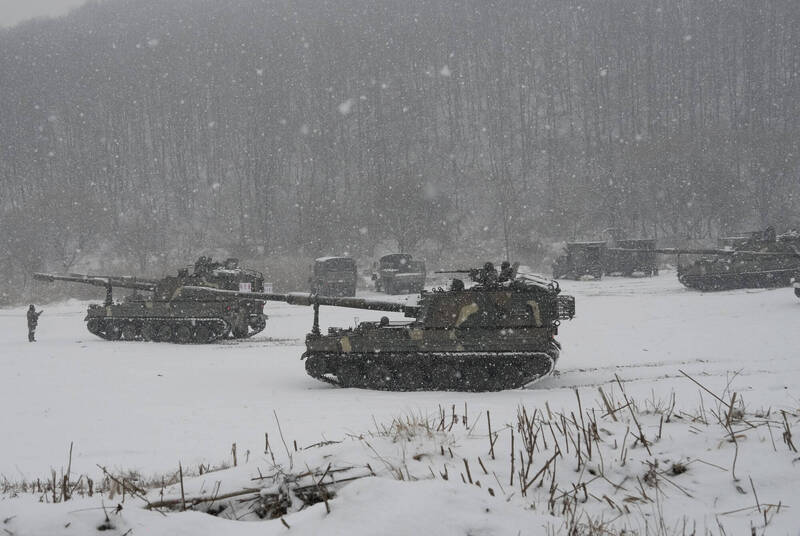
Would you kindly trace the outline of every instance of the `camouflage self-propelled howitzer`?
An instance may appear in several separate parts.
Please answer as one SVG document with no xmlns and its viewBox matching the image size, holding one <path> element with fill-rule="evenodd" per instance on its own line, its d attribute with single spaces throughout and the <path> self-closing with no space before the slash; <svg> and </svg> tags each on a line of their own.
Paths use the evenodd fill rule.
<svg viewBox="0 0 800 536">
<path fill-rule="evenodd" d="M 560 344 L 555 340 L 560 320 L 574 317 L 574 297 L 561 295 L 557 282 L 531 276 L 499 275 L 495 270 L 468 270 L 476 284 L 468 288 L 457 278 L 449 288 L 422 292 L 415 306 L 397 302 L 345 297 L 338 298 L 296 293 L 284 295 L 232 293 L 236 295 L 314 306 L 314 325 L 306 340 L 305 367 L 309 376 L 338 386 L 397 391 L 426 390 L 493 391 L 523 387 L 551 373 L 559 356 Z M 380 321 L 362 322 L 355 328 L 330 328 L 326 334 L 319 333 L 319 305 L 403 313 L 412 320 L 394 322 L 383 316 Z"/>
<path fill-rule="evenodd" d="M 686 287 L 705 291 L 728 290 L 743 288 L 761 288 L 784 287 L 790 285 L 794 276 L 800 271 L 800 252 L 797 246 L 797 237 L 790 235 L 775 236 L 774 231 L 769 228 L 765 231 L 754 232 L 732 248 L 722 249 L 654 248 L 645 250 L 649 253 L 659 253 L 679 256 L 677 272 L 678 280 Z M 680 263 L 680 255 L 695 255 L 700 257 L 688 263 Z M 630 249 L 629 251 L 645 251 L 640 249 Z"/>
<path fill-rule="evenodd" d="M 131 277 L 36 273 L 33 278 L 45 281 L 67 281 L 103 287 L 107 290 L 104 304 L 90 304 L 85 319 L 88 331 L 106 340 L 152 340 L 162 342 L 191 343 L 206 343 L 225 338 L 247 338 L 263 330 L 266 325 L 266 317 L 263 313 L 264 300 L 226 296 L 212 291 L 217 289 L 228 290 L 263 291 L 263 276 L 259 272 L 239 268 L 236 259 L 229 259 L 223 263 L 214 262 L 202 256 L 195 264 L 192 274 L 188 269 L 180 270 L 177 276 L 170 276 L 160 279 L 147 279 Z M 113 288 L 133 289 L 134 293 L 117 302 L 113 301 Z"/>
</svg>

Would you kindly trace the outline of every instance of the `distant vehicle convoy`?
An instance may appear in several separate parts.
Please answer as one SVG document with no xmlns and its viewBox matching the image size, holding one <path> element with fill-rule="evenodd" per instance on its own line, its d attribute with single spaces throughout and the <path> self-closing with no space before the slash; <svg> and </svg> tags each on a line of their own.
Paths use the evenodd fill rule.
<svg viewBox="0 0 800 536">
<path fill-rule="evenodd" d="M 518 276 L 518 263 L 503 262 L 499 272 L 491 262 L 480 268 L 438 273 L 467 274 L 475 284 L 468 286 L 456 277 L 447 288 L 425 291 L 426 265 L 408 254 L 396 253 L 382 256 L 373 267 L 372 277 L 376 290 L 388 293 L 419 293 L 416 303 L 356 298 L 357 266 L 353 257 L 335 256 L 317 258 L 311 268 L 310 293 L 274 294 L 260 272 L 240 268 L 235 258 L 220 263 L 201 256 L 193 266 L 161 279 L 91 275 L 35 273 L 35 280 L 77 282 L 106 288 L 104 304 L 90 304 L 85 319 L 88 331 L 106 340 L 137 340 L 185 343 L 206 343 L 227 338 L 242 339 L 264 331 L 267 317 L 262 310 L 268 300 L 313 307 L 313 325 L 305 340 L 305 370 L 310 377 L 341 387 L 397 391 L 431 390 L 492 391 L 525 387 L 554 372 L 561 348 L 556 339 L 560 322 L 575 315 L 575 298 L 561 295 L 558 282 L 535 276 Z M 658 272 L 656 254 L 701 255 L 699 259 L 678 266 L 678 281 L 690 288 L 709 290 L 793 285 L 795 294 L 800 298 L 800 235 L 793 233 L 777 236 L 772 228 L 742 236 L 720 238 L 720 249 L 681 249 L 657 248 L 654 239 L 626 239 L 618 229 L 610 229 L 611 241 L 567 242 L 564 254 L 553 263 L 553 277 L 600 278 L 606 274 L 655 276 Z M 362 322 L 351 328 L 331 328 L 323 335 L 318 324 L 320 305 L 403 313 L 410 321 L 391 321 L 385 316 L 378 321 Z M 114 302 L 113 287 L 134 290 L 121 301 Z"/>
<path fill-rule="evenodd" d="M 598 279 L 604 274 L 617 273 L 628 275 L 638 272 L 648 275 L 657 274 L 656 254 L 678 255 L 678 279 L 685 287 L 706 291 L 746 288 L 763 288 L 795 285 L 796 293 L 800 296 L 796 280 L 800 271 L 800 235 L 795 232 L 776 235 L 775 230 L 770 227 L 765 230 L 748 233 L 744 236 L 726 237 L 718 239 L 719 249 L 655 248 L 655 240 L 614 240 L 611 247 L 605 242 L 574 242 L 566 244 L 566 254 L 556 259 L 553 265 L 553 277 L 579 279 L 588 275 Z M 680 255 L 701 256 L 687 263 L 680 263 Z"/>
<path fill-rule="evenodd" d="M 575 298 L 561 295 L 557 281 L 517 274 L 519 264 L 503 262 L 500 272 L 489 262 L 483 268 L 445 272 L 468 274 L 475 284 L 467 287 L 461 279 L 454 278 L 447 289 L 424 290 L 425 265 L 406 254 L 389 254 L 377 261 L 373 277 L 377 289 L 388 293 L 407 292 L 420 293 L 415 303 L 356 298 L 357 266 L 352 257 L 322 257 L 315 260 L 309 280 L 311 293 L 276 294 L 265 285 L 262 273 L 240 268 L 235 258 L 220 263 L 201 256 L 193 267 L 160 279 L 92 275 L 35 273 L 35 280 L 77 282 L 106 288 L 105 303 L 90 305 L 85 319 L 88 331 L 106 340 L 137 340 L 185 343 L 206 343 L 227 338 L 247 338 L 265 329 L 267 318 L 263 311 L 266 300 L 314 306 L 312 331 L 306 336 L 305 369 L 310 376 L 336 386 L 397 391 L 429 390 L 492 391 L 524 387 L 553 372 L 561 348 L 555 337 L 561 320 L 570 319 L 575 315 Z M 682 249 L 656 248 L 655 240 L 615 240 L 608 242 L 568 242 L 565 254 L 554 262 L 554 275 L 578 278 L 588 275 L 599 278 L 608 273 L 656 275 L 655 254 L 703 255 L 690 264 L 678 264 L 678 279 L 687 287 L 705 290 L 793 285 L 795 294 L 800 298 L 800 236 L 794 233 L 779 236 L 771 228 L 748 236 L 720 239 L 724 249 Z M 412 320 L 399 322 L 383 317 L 378 321 L 361 322 L 354 328 L 329 328 L 325 335 L 319 329 L 319 307 L 323 305 L 403 313 Z M 134 293 L 115 303 L 112 288 L 132 289 Z"/>
<path fill-rule="evenodd" d="M 575 315 L 574 297 L 560 295 L 558 283 L 537 277 L 517 275 L 517 265 L 504 264 L 499 273 L 490 262 L 480 269 L 454 271 L 468 273 L 476 284 L 467 287 L 461 279 L 453 279 L 448 289 L 423 290 L 415 304 L 312 293 L 273 294 L 265 291 L 261 273 L 240 269 L 234 259 L 219 264 L 201 256 L 191 274 L 186 270 L 160 280 L 123 277 L 35 273 L 34 278 L 47 281 L 61 280 L 106 287 L 106 299 L 104 305 L 90 305 L 86 320 L 89 331 L 107 340 L 147 340 L 204 343 L 227 337 L 248 337 L 264 329 L 266 318 L 262 312 L 265 301 L 282 301 L 292 305 L 311 305 L 315 308 L 313 326 L 306 338 L 305 367 L 310 376 L 336 386 L 399 391 L 428 390 L 491 391 L 524 387 L 553 372 L 561 347 L 555 338 L 561 320 L 570 319 Z M 392 322 L 386 316 L 377 321 L 363 322 L 354 328 L 331 328 L 323 335 L 319 327 L 319 305 L 405 313 L 410 321 Z M 356 263 L 350 258 L 330 257 L 316 260 L 321 284 L 344 283 L 335 275 L 325 280 L 327 274 L 350 273 Z M 115 304 L 113 287 L 134 289 L 134 294 Z M 333 289 L 342 292 L 350 292 L 349 283 Z M 152 296 L 144 298 L 137 291 L 151 292 Z"/>
</svg>

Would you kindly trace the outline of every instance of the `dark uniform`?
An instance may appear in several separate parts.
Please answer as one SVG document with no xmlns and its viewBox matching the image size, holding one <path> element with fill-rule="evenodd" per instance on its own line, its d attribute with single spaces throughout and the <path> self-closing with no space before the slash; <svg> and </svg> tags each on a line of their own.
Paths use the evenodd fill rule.
<svg viewBox="0 0 800 536">
<path fill-rule="evenodd" d="M 501 268 L 499 276 L 499 282 L 505 282 L 509 281 L 513 279 L 513 269 L 508 261 L 502 261 Z"/>
<path fill-rule="evenodd" d="M 492 262 L 486 262 L 482 270 L 480 275 L 482 284 L 487 287 L 492 287 L 496 285 L 498 281 L 498 273 Z"/>
<path fill-rule="evenodd" d="M 31 304 L 27 312 L 28 338 L 30 342 L 35 342 L 35 331 L 38 324 L 38 319 L 43 311 L 36 312 L 33 304 Z"/>
</svg>

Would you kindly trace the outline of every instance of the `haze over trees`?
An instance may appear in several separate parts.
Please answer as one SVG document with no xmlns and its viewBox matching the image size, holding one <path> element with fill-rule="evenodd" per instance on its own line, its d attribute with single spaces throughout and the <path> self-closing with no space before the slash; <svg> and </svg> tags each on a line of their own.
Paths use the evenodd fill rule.
<svg viewBox="0 0 800 536">
<path fill-rule="evenodd" d="M 781 230 L 800 222 L 800 11 L 793 0 L 507 0 L 495 2 L 480 0 L 106 0 L 57 19 L 26 23 L 0 32 L 0 274 L 0 292 L 15 300 L 34 269 L 69 270 L 88 259 L 111 259 L 132 274 L 170 271 L 210 247 L 251 259 L 289 259 L 301 266 L 316 255 L 345 252 L 368 257 L 382 242 L 443 259 L 503 257 L 528 261 L 535 243 L 597 236 L 606 226 L 624 227 L 634 236 L 705 238 L 771 223 Z"/>
</svg>

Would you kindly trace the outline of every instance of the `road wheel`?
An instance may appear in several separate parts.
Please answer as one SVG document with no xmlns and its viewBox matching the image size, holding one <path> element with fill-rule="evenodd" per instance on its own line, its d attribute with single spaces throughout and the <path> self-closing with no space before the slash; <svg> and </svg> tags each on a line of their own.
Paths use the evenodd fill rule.
<svg viewBox="0 0 800 536">
<path fill-rule="evenodd" d="M 266 326 L 266 319 L 264 316 L 260 316 L 249 324 L 255 333 L 260 332 L 264 330 Z"/>
<path fill-rule="evenodd" d="M 344 387 L 359 387 L 363 385 L 364 380 L 363 373 L 360 366 L 356 363 L 350 362 L 344 362 L 337 369 L 336 375 L 339 380 L 339 383 Z"/>
<path fill-rule="evenodd" d="M 192 338 L 193 336 L 191 327 L 185 324 L 181 324 L 176 328 L 175 333 L 175 341 L 181 344 L 186 344 L 192 342 Z"/>
<path fill-rule="evenodd" d="M 401 370 L 395 372 L 391 384 L 386 388 L 409 391 L 431 390 L 430 386 L 431 380 L 428 368 L 416 363 L 408 363 L 403 366 Z"/>
<path fill-rule="evenodd" d="M 446 363 L 440 363 L 433 366 L 428 377 L 429 385 L 432 390 L 445 391 L 455 389 L 460 377 L 454 367 Z"/>
<path fill-rule="evenodd" d="M 156 325 L 154 332 L 153 340 L 160 342 L 166 342 L 171 340 L 173 335 L 173 331 L 171 326 L 165 322 L 160 324 Z"/>
<path fill-rule="evenodd" d="M 142 326 L 140 332 L 141 337 L 145 341 L 152 341 L 154 337 L 154 327 L 151 322 L 146 321 Z"/>
<path fill-rule="evenodd" d="M 127 341 L 131 341 L 136 339 L 138 333 L 137 326 L 133 322 L 129 322 L 122 326 L 121 333 L 123 339 Z"/>
<path fill-rule="evenodd" d="M 395 376 L 387 366 L 374 363 L 370 365 L 366 376 L 369 388 L 380 390 L 389 390 L 395 380 Z"/>
<path fill-rule="evenodd" d="M 492 383 L 486 380 L 490 373 L 485 366 L 474 365 L 476 366 L 466 366 L 460 371 L 459 390 L 472 391 L 490 391 L 497 390 Z"/>
<path fill-rule="evenodd" d="M 200 343 L 206 343 L 210 342 L 211 338 L 211 330 L 205 325 L 202 324 L 196 327 L 195 334 L 195 342 Z"/>
<path fill-rule="evenodd" d="M 109 340 L 113 340 L 115 341 L 120 339 L 121 335 L 121 326 L 115 322 L 108 322 L 106 326 L 106 338 Z"/>
<path fill-rule="evenodd" d="M 523 371 L 513 364 L 509 363 L 499 363 L 494 366 L 491 377 L 491 382 L 494 388 L 499 390 L 519 388 L 523 386 L 524 376 Z"/>
<path fill-rule="evenodd" d="M 100 336 L 104 330 L 104 321 L 96 318 L 91 318 L 87 323 L 87 328 L 89 332 L 95 335 Z"/>
<path fill-rule="evenodd" d="M 800 298 L 800 288 L 796 288 L 795 287 L 794 292 L 796 296 L 796 297 Z"/>
</svg>

